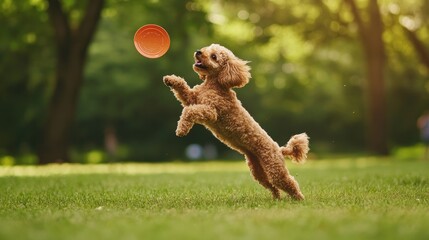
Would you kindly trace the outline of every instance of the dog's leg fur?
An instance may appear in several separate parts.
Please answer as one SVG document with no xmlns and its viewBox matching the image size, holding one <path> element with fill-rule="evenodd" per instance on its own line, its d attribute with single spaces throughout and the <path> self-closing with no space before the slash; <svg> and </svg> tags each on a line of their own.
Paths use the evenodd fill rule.
<svg viewBox="0 0 429 240">
<path fill-rule="evenodd" d="M 267 170 L 268 174 L 269 177 L 273 185 L 279 188 L 287 193 L 292 197 L 297 200 L 304 200 L 304 196 L 301 192 L 299 188 L 298 182 L 295 180 L 293 176 L 289 174 L 286 168 L 284 167 L 283 162 L 279 162 L 281 163 L 273 163 L 269 164 L 269 167 L 265 168 Z"/>
<path fill-rule="evenodd" d="M 180 137 L 187 135 L 195 123 L 201 124 L 205 122 L 212 122 L 216 121 L 217 117 L 217 113 L 215 109 L 207 105 L 198 104 L 196 105 L 192 105 L 184 107 L 176 130 L 176 135 Z"/>
<path fill-rule="evenodd" d="M 272 184 L 270 182 L 265 172 L 260 164 L 256 158 L 249 154 L 245 154 L 246 159 L 248 165 L 255 180 L 256 180 L 264 187 L 271 191 L 272 194 L 274 199 L 280 199 L 280 192 L 278 188 L 277 188 Z"/>
</svg>

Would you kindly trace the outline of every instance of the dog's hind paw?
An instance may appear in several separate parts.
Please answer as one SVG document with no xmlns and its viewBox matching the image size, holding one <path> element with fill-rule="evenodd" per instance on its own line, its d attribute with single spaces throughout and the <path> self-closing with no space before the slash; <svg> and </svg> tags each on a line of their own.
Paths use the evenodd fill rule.
<svg viewBox="0 0 429 240">
<path fill-rule="evenodd" d="M 293 199 L 299 201 L 305 200 L 305 198 L 303 194 L 299 192 L 299 193 L 296 194 L 292 196 Z"/>
</svg>

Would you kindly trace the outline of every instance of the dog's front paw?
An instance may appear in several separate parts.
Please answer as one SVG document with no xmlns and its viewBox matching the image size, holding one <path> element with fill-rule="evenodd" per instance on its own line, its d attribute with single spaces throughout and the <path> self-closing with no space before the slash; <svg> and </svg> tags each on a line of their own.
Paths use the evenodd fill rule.
<svg viewBox="0 0 429 240">
<path fill-rule="evenodd" d="M 163 81 L 166 86 L 171 87 L 173 84 L 173 80 L 171 76 L 164 76 L 163 79 Z"/>
<path fill-rule="evenodd" d="M 183 129 L 176 129 L 176 136 L 181 137 L 187 136 L 186 135 L 190 132 Z"/>
<path fill-rule="evenodd" d="M 176 132 L 176 136 L 181 137 L 186 136 L 190 131 L 193 126 L 193 124 L 192 122 L 180 120 L 177 127 Z"/>
<path fill-rule="evenodd" d="M 164 76 L 163 79 L 164 84 L 169 87 L 173 87 L 173 88 L 180 85 L 183 81 L 183 79 L 174 75 L 166 75 L 168 76 Z"/>
</svg>

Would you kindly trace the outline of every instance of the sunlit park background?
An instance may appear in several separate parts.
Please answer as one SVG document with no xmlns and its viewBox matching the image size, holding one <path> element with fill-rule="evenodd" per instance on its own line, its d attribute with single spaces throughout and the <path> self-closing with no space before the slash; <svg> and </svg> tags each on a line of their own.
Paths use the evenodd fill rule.
<svg viewBox="0 0 429 240">
<path fill-rule="evenodd" d="M 428 1 L 375 1 L 355 0 L 333 1 L 187 1 L 183 0 L 141 1 L 110 0 L 106 1 L 22 1 L 0 0 L 1 33 L 0 86 L 0 160 L 3 165 L 60 162 L 109 162 L 138 161 L 149 162 L 193 158 L 201 159 L 208 158 L 229 159 L 239 157 L 221 144 L 202 127 L 195 127 L 186 138 L 178 138 L 173 134 L 182 108 L 162 82 L 162 76 L 173 73 L 185 77 L 191 86 L 201 82 L 192 69 L 194 50 L 213 43 L 219 43 L 229 48 L 240 58 L 251 61 L 252 79 L 246 87 L 236 90 L 242 103 L 260 124 L 281 145 L 294 133 L 307 132 L 311 138 L 312 158 L 332 153 L 357 153 L 387 155 L 404 146 L 419 146 L 419 133 L 416 124 L 417 118 L 429 108 L 429 54 Z M 159 59 L 147 59 L 138 54 L 133 45 L 133 35 L 140 26 L 150 23 L 160 24 L 170 33 L 171 47 L 168 53 Z M 186 155 L 186 149 L 190 146 L 194 149 L 202 149 L 201 154 Z"/>
<path fill-rule="evenodd" d="M 429 110 L 429 0 L 165 0 L 26 0 L 22 1 L 0 0 L 0 239 L 136 239 L 149 238 L 215 239 L 219 236 L 246 239 L 280 238 L 305 236 L 309 239 L 429 239 L 429 164 L 417 125 L 417 119 Z M 163 75 L 174 74 L 184 77 L 191 86 L 201 83 L 192 69 L 194 50 L 216 42 L 230 49 L 239 57 L 250 62 L 252 77 L 249 84 L 235 92 L 243 105 L 272 138 L 283 146 L 293 134 L 305 132 L 310 136 L 309 162 L 300 167 L 285 161 L 300 182 L 307 200 L 300 204 L 291 200 L 273 201 L 265 190 L 252 180 L 242 156 L 225 147 L 201 126 L 195 126 L 187 137 L 175 137 L 176 126 L 182 107 L 162 81 Z M 156 59 L 143 58 L 136 50 L 133 43 L 134 32 L 140 27 L 150 23 L 158 24 L 168 31 L 171 41 L 170 49 L 163 57 Z"/>
</svg>

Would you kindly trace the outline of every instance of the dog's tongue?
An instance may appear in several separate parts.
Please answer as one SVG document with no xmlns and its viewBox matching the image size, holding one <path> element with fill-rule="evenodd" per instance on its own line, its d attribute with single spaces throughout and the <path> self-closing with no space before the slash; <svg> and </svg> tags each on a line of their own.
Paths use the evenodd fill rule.
<svg viewBox="0 0 429 240">
<path fill-rule="evenodd" d="M 195 65 L 200 66 L 202 65 L 202 62 L 201 61 L 197 59 L 195 62 Z"/>
</svg>

